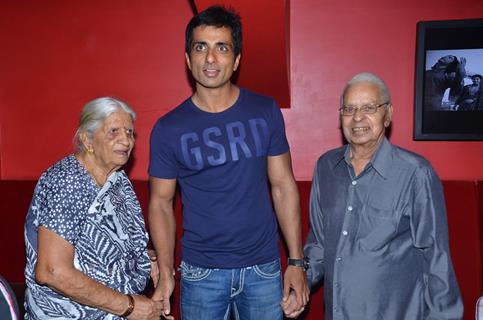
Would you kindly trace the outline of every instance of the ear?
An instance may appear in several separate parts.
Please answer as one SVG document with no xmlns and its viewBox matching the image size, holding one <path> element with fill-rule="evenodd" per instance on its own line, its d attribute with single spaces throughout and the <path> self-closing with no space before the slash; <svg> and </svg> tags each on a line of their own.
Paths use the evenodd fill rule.
<svg viewBox="0 0 483 320">
<path fill-rule="evenodd" d="M 390 103 L 386 110 L 386 112 L 384 118 L 384 126 L 387 127 L 390 125 L 392 119 L 393 109 L 392 103 L 391 105 Z"/>
<path fill-rule="evenodd" d="M 80 144 L 81 142 L 83 146 L 86 151 L 91 150 L 92 150 L 92 143 L 91 139 L 90 139 L 85 131 L 83 132 L 81 132 L 79 136 L 80 138 Z"/>
<path fill-rule="evenodd" d="M 235 57 L 235 62 L 233 68 L 234 73 L 238 68 L 240 61 L 241 57 L 241 53 L 240 52 L 236 58 Z"/>
<path fill-rule="evenodd" d="M 191 66 L 189 54 L 185 52 L 185 55 L 186 63 L 189 69 L 191 70 Z"/>
</svg>

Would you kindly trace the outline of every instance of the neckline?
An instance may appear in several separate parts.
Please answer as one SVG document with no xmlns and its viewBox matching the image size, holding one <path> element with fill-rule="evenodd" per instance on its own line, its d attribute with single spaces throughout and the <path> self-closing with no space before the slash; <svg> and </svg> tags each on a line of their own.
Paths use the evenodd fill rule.
<svg viewBox="0 0 483 320">
<path fill-rule="evenodd" d="M 245 95 L 245 91 L 243 88 L 239 88 L 239 94 L 237 98 L 233 104 L 226 109 L 222 111 L 218 112 L 212 112 L 206 111 L 202 109 L 195 104 L 192 99 L 192 96 L 187 99 L 190 107 L 197 112 L 203 114 L 210 116 L 219 116 L 227 114 L 232 112 L 237 109 L 243 99 L 244 95 Z"/>
</svg>

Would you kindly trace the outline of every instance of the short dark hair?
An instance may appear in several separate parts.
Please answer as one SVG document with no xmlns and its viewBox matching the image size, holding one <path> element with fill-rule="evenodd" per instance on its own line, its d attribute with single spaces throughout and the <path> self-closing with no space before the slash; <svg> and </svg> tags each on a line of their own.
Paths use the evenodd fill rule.
<svg viewBox="0 0 483 320">
<path fill-rule="evenodd" d="M 475 78 L 479 78 L 481 81 L 483 79 L 482 75 L 478 74 L 475 74 L 469 77 L 472 79 Z"/>
<path fill-rule="evenodd" d="M 227 27 L 231 29 L 231 33 L 234 44 L 234 51 L 235 57 L 240 54 L 242 47 L 242 30 L 241 19 L 238 13 L 234 9 L 216 5 L 208 8 L 194 16 L 187 25 L 185 33 L 185 51 L 187 54 L 191 54 L 191 49 L 193 38 L 193 30 L 197 27 L 202 25 L 209 26 L 213 26 L 218 28 Z"/>
</svg>

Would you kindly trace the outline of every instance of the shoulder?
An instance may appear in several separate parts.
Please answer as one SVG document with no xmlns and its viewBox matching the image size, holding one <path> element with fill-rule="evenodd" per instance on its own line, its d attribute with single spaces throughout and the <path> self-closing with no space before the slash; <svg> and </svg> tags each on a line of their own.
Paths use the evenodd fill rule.
<svg viewBox="0 0 483 320">
<path fill-rule="evenodd" d="M 257 93 L 251 91 L 244 88 L 240 88 L 240 94 L 243 98 L 244 101 L 252 103 L 259 105 L 270 107 L 272 107 L 276 105 L 275 100 L 271 97 L 267 96 Z"/>
<path fill-rule="evenodd" d="M 180 122 L 181 121 L 187 121 L 191 118 L 188 116 L 191 111 L 190 104 L 190 98 L 188 98 L 176 107 L 159 118 L 154 125 L 154 129 L 165 128 Z"/>
<path fill-rule="evenodd" d="M 398 146 L 392 145 L 393 162 L 394 160 L 398 166 L 403 166 L 408 167 L 411 169 L 416 169 L 433 170 L 431 164 L 427 159 L 420 155 L 416 153 Z"/>
<path fill-rule="evenodd" d="M 343 161 L 344 156 L 347 146 L 345 145 L 340 147 L 332 149 L 326 152 L 319 157 L 317 161 L 317 168 L 321 167 L 320 168 L 331 165 L 333 166 L 339 162 L 339 161 Z"/>
<path fill-rule="evenodd" d="M 52 188 L 56 188 L 60 189 L 85 178 L 85 173 L 82 169 L 79 163 L 73 154 L 72 154 L 62 159 L 53 165 L 44 172 L 39 180 L 39 185 L 45 186 L 49 186 Z"/>
</svg>

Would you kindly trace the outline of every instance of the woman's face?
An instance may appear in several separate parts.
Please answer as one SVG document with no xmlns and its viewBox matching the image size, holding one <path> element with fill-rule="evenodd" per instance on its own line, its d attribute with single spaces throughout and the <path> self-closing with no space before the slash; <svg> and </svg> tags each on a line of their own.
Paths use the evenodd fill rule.
<svg viewBox="0 0 483 320">
<path fill-rule="evenodd" d="M 122 110 L 115 112 L 106 118 L 101 126 L 95 132 L 91 142 L 96 164 L 104 169 L 111 171 L 116 170 L 123 166 L 128 160 L 134 144 L 134 131 L 133 122 L 130 115 L 126 112 Z"/>
</svg>

